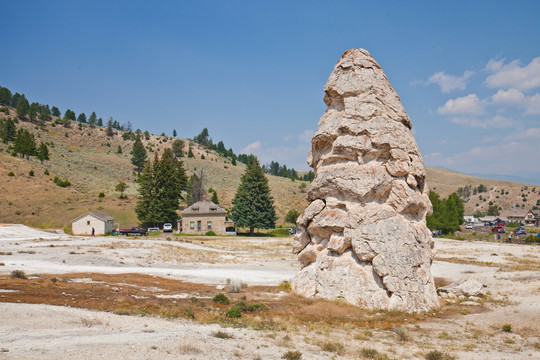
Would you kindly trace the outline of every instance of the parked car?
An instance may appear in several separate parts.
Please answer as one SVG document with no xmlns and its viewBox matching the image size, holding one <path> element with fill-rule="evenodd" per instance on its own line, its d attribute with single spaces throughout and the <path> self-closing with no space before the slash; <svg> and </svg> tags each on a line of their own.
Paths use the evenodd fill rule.
<svg viewBox="0 0 540 360">
<path fill-rule="evenodd" d="M 163 228 L 163 232 L 173 232 L 173 228 L 171 223 L 164 223 Z"/>
<path fill-rule="evenodd" d="M 490 222 L 486 222 L 485 221 L 484 226 L 491 226 L 494 225 Z"/>
<path fill-rule="evenodd" d="M 127 235 L 125 236 L 134 235 L 140 235 L 145 236 L 148 234 L 147 230 L 136 227 L 133 227 L 129 229 L 120 229 L 119 232 L 122 235 Z"/>
<path fill-rule="evenodd" d="M 160 228 L 158 227 L 150 227 L 146 230 L 151 231 L 160 231 Z"/>
<path fill-rule="evenodd" d="M 515 235 L 526 235 L 527 233 L 526 229 L 522 227 L 519 227 L 515 229 L 514 232 Z"/>
<path fill-rule="evenodd" d="M 473 227 L 472 223 L 468 222 L 465 224 L 465 229 L 472 229 Z"/>
<path fill-rule="evenodd" d="M 501 233 L 505 233 L 505 231 L 504 226 L 501 226 L 500 225 L 492 227 L 492 232 Z"/>
</svg>

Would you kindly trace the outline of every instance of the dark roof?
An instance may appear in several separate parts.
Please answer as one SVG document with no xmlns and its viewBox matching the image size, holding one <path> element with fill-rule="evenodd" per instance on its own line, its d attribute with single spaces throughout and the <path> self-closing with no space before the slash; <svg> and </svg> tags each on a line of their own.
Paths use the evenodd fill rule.
<svg viewBox="0 0 540 360">
<path fill-rule="evenodd" d="M 180 213 L 183 215 L 187 215 L 208 214 L 222 214 L 226 215 L 227 211 L 218 205 L 209 200 L 203 200 L 195 203 L 185 209 Z"/>
<path fill-rule="evenodd" d="M 72 222 L 76 221 L 82 218 L 87 215 L 90 215 L 100 220 L 105 221 L 114 221 L 114 218 L 102 212 L 96 211 L 92 211 L 94 212 L 89 212 L 82 215 L 72 220 Z"/>
</svg>

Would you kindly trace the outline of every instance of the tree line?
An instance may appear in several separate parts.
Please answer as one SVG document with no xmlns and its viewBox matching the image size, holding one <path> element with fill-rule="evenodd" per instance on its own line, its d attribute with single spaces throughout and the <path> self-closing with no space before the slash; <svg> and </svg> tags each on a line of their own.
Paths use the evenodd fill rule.
<svg viewBox="0 0 540 360">
<path fill-rule="evenodd" d="M 42 142 L 38 146 L 35 139 L 35 136 L 27 130 L 21 127 L 22 128 L 17 129 L 14 119 L 8 118 L 6 119 L 0 119 L 0 140 L 5 143 L 11 145 L 7 150 L 11 150 L 13 155 L 20 155 L 23 159 L 25 156 L 28 160 L 31 156 L 35 156 L 43 163 L 44 160 L 49 160 L 49 150 L 47 144 Z"/>
<path fill-rule="evenodd" d="M 432 215 L 426 217 L 427 227 L 433 231 L 439 230 L 444 234 L 452 233 L 460 229 L 460 225 L 464 223 L 464 204 L 462 199 L 455 193 L 450 194 L 447 199 L 441 199 L 437 193 L 430 191 L 428 195 L 433 207 L 433 211 Z"/>
</svg>

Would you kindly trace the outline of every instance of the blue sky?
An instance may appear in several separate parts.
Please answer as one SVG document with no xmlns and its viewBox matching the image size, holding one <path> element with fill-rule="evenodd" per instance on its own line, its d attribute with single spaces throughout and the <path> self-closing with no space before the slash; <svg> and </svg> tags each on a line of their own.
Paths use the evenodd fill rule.
<svg viewBox="0 0 540 360">
<path fill-rule="evenodd" d="M 0 1 L 0 85 L 25 94 L 29 100 L 89 114 L 94 111 L 105 120 L 111 116 L 122 124 L 130 121 L 135 128 L 169 134 L 176 129 L 180 137 L 191 138 L 207 126 L 214 141 L 222 140 L 237 153 L 252 152 L 264 163 L 274 160 L 300 170 L 308 169 L 306 159 L 311 137 L 324 110 L 323 87 L 335 64 L 345 50 L 358 47 L 367 49 L 382 66 L 412 120 L 414 133 L 427 166 L 442 167 L 470 174 L 492 174 L 521 177 L 523 182 L 540 183 L 540 1 L 384 1 L 59 1 Z"/>
</svg>

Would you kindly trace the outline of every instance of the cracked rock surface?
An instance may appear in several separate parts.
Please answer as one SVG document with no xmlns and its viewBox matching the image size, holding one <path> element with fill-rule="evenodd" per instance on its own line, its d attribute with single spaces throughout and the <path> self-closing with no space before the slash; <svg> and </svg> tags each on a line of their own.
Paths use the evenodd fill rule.
<svg viewBox="0 0 540 360">
<path fill-rule="evenodd" d="M 345 52 L 335 67 L 326 84 L 324 100 L 328 108 L 320 120 L 308 158 L 308 163 L 316 173 L 308 192 L 309 206 L 298 219 L 293 251 L 297 254 L 302 268 L 292 281 L 293 290 L 305 296 L 344 300 L 352 304 L 372 309 L 400 310 L 410 312 L 426 311 L 440 306 L 430 270 L 433 242 L 425 220 L 431 209 L 425 177 L 425 170 L 420 153 L 411 131 L 411 123 L 397 95 L 380 66 L 365 49 L 353 49 Z"/>
</svg>

